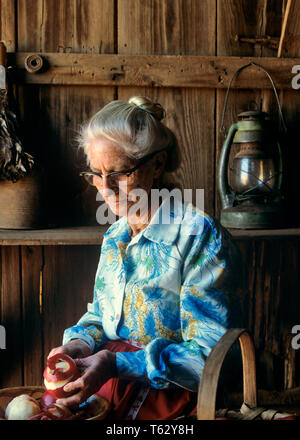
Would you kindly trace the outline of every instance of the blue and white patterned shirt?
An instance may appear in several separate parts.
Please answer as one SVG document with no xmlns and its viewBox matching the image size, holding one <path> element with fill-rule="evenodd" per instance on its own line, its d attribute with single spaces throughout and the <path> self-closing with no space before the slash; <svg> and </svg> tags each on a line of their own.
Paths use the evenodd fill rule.
<svg viewBox="0 0 300 440">
<path fill-rule="evenodd" d="M 152 388 L 161 389 L 175 384 L 191 391 L 197 391 L 205 360 L 216 343 L 230 327 L 240 327 L 241 319 L 238 290 L 241 285 L 242 265 L 241 256 L 229 233 L 215 220 L 190 203 L 183 203 L 176 198 L 171 204 L 171 208 L 169 214 L 166 200 L 155 213 L 147 227 L 131 239 L 130 228 L 126 217 L 121 218 L 109 227 L 104 235 L 95 282 L 93 303 L 88 304 L 88 309 L 75 326 L 64 330 L 63 345 L 75 338 L 81 338 L 89 344 L 94 352 L 99 351 L 108 340 L 128 339 L 136 341 L 144 345 L 144 349 L 134 352 L 116 353 L 118 377 L 148 382 Z"/>
</svg>

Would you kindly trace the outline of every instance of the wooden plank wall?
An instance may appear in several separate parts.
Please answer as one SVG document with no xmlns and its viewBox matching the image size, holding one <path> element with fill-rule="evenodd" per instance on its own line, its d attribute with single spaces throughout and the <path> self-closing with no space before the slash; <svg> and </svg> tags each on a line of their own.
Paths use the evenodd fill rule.
<svg viewBox="0 0 300 440">
<path fill-rule="evenodd" d="M 249 310 L 248 317 L 249 327 L 254 335 L 258 361 L 258 386 L 271 389 L 296 386 L 300 379 L 294 374 L 292 379 L 290 370 L 296 371 L 296 355 L 287 363 L 285 355 L 294 351 L 290 347 L 289 333 L 299 318 L 300 304 L 297 293 L 299 278 L 297 271 L 293 267 L 299 256 L 299 241 L 289 240 L 274 241 L 270 240 L 263 240 L 258 242 L 240 241 L 239 245 L 247 261 L 248 273 L 248 294 L 245 299 L 245 308 Z M 276 56 L 273 49 L 251 44 L 234 44 L 235 36 L 280 36 L 282 3 L 276 0 L 251 2 L 251 9 L 248 2 L 218 1 L 218 38 L 216 55 L 247 56 L 259 56 L 263 57 Z M 233 90 L 229 99 L 225 119 L 225 127 L 229 127 L 239 113 L 255 107 L 271 113 L 277 121 L 279 120 L 276 102 L 271 90 Z M 280 91 L 280 98 L 289 129 L 289 137 L 283 151 L 287 165 L 287 175 L 297 176 L 295 165 L 291 159 L 291 145 L 297 145 L 295 127 L 299 118 L 300 94 L 292 90 Z M 217 146 L 216 163 L 217 165 L 224 137 L 219 131 L 225 96 L 225 91 L 217 89 L 216 96 Z M 296 214 L 299 208 L 295 206 L 295 196 L 299 194 L 299 188 L 294 179 L 288 179 L 289 186 L 287 193 L 289 198 L 288 203 L 292 205 L 291 216 Z M 300 54 L 300 41 L 289 38 L 286 42 L 283 57 L 296 56 Z M 299 22 L 299 7 L 294 1 L 288 25 L 290 32 L 295 32 L 293 23 Z M 218 216 L 220 209 L 220 201 L 216 194 L 216 208 L 215 215 Z"/>
<path fill-rule="evenodd" d="M 64 52 L 122 54 L 258 56 L 265 57 L 276 56 L 276 50 L 258 45 L 237 42 L 236 36 L 279 36 L 285 0 L 116 0 L 0 0 L 0 38 L 6 41 L 8 51 Z M 95 224 L 95 192 L 83 189 L 77 177 L 78 163 L 74 137 L 81 123 L 112 99 L 126 99 L 135 94 L 145 94 L 159 101 L 167 110 L 166 122 L 177 134 L 182 150 L 183 162 L 175 177 L 183 182 L 185 188 L 205 188 L 205 211 L 218 217 L 220 206 L 216 185 L 216 173 L 220 151 L 224 140 L 219 131 L 225 94 L 224 90 L 189 88 L 140 88 L 84 86 L 45 86 L 27 85 L 16 90 L 26 146 L 34 154 L 41 165 L 47 165 L 44 170 L 51 185 L 49 201 L 53 214 L 53 222 L 57 221 L 57 211 L 61 211 L 60 223 L 74 223 Z M 76 321 L 86 309 L 86 302 L 91 301 L 94 276 L 101 246 L 20 246 L 6 246 L 1 248 L 1 299 L 0 304 L 1 322 L 7 329 L 7 350 L 0 350 L 1 373 L 0 387 L 40 384 L 45 358 L 52 347 L 60 344 L 63 329 Z M 258 355 L 259 387 L 280 389 L 299 385 L 300 377 L 295 374 L 296 357 L 287 343 L 292 326 L 299 323 L 300 302 L 297 288 L 300 282 L 297 267 L 300 258 L 298 242 L 283 238 L 282 240 L 238 241 L 248 266 L 247 291 L 244 301 L 248 314 L 248 325 L 254 336 Z M 300 92 L 286 90 L 279 93 L 290 132 L 285 152 L 289 177 L 287 193 L 291 204 L 300 196 L 296 169 L 300 153 L 295 140 L 300 104 Z M 278 115 L 274 99 L 270 90 L 245 90 L 231 91 L 225 121 L 227 129 L 236 119 L 237 114 L 253 105 Z M 299 56 L 300 46 L 297 28 L 300 21 L 300 0 L 295 0 L 290 16 L 283 57 Z M 295 225 L 299 227 L 298 206 L 292 212 Z"/>
</svg>

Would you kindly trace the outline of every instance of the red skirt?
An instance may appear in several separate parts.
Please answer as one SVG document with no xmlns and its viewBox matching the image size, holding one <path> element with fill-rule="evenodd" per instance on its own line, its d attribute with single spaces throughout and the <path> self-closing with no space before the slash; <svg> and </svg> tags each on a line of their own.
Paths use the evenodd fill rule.
<svg viewBox="0 0 300 440">
<path fill-rule="evenodd" d="M 173 420 L 180 416 L 196 415 L 197 410 L 197 393 L 189 391 L 179 387 L 175 387 L 171 389 L 158 390 L 149 388 L 149 386 L 137 381 L 123 380 L 119 378 L 112 378 L 103 385 L 97 393 L 112 404 L 112 410 L 108 418 L 114 420 Z M 140 350 L 141 348 L 122 341 L 114 341 L 107 344 L 103 347 L 113 352 L 130 352 Z"/>
</svg>

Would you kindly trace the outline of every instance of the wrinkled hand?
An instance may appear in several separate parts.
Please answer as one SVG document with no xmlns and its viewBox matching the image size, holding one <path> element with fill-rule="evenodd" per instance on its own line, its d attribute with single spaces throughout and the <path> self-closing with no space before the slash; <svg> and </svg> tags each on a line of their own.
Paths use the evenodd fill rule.
<svg viewBox="0 0 300 440">
<path fill-rule="evenodd" d="M 70 341 L 66 344 L 52 349 L 48 355 L 48 359 L 58 353 L 61 353 L 66 354 L 73 358 L 83 358 L 91 355 L 92 351 L 90 347 L 84 340 L 79 339 L 75 339 Z"/>
<path fill-rule="evenodd" d="M 115 353 L 113 353 L 108 350 L 102 350 L 93 355 L 80 359 L 74 359 L 78 368 L 84 370 L 84 372 L 82 376 L 76 380 L 65 385 L 63 389 L 67 392 L 74 392 L 74 394 L 67 398 L 58 399 L 56 403 L 71 407 L 76 407 L 81 403 L 88 399 L 91 395 L 97 392 L 101 386 L 105 384 L 110 378 L 117 376 L 116 369 L 116 362 Z"/>
</svg>

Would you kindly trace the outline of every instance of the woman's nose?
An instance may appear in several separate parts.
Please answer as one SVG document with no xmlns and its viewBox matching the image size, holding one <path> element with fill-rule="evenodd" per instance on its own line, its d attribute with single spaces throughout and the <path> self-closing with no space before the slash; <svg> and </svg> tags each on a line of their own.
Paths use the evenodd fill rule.
<svg viewBox="0 0 300 440">
<path fill-rule="evenodd" d="M 101 176 L 103 177 L 96 182 L 96 186 L 99 192 L 105 197 L 110 196 L 114 193 L 116 192 L 114 187 L 111 185 L 109 177 L 105 176 Z"/>
</svg>

